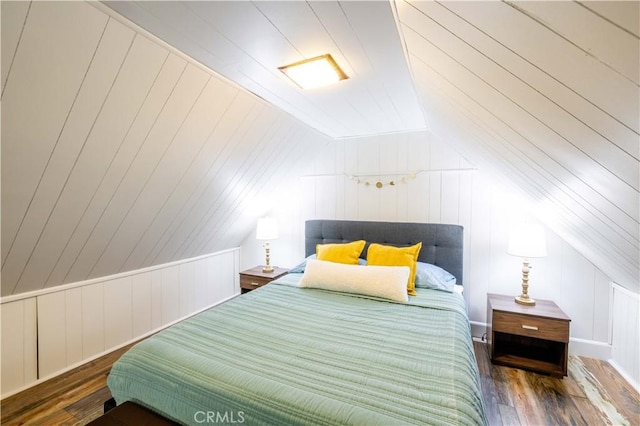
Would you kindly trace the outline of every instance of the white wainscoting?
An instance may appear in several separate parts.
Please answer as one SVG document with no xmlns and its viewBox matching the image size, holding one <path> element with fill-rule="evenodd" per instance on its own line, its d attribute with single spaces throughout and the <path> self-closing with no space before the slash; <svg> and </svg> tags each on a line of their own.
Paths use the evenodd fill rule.
<svg viewBox="0 0 640 426">
<path fill-rule="evenodd" d="M 1 329 L 1 389 L 2 393 L 20 387 L 37 380 L 37 335 L 36 312 L 36 298 L 30 298 L 0 305 Z"/>
<path fill-rule="evenodd" d="M 139 270 L 3 299 L 0 306 L 2 321 L 2 373 L 1 392 L 3 398 L 76 366 L 144 337 L 204 309 L 222 302 L 239 294 L 239 274 L 240 250 L 236 248 L 198 257 Z"/>
<path fill-rule="evenodd" d="M 614 283 L 613 286 L 613 320 L 612 343 L 612 358 L 610 362 L 640 393 L 640 295 L 633 293 Z"/>
</svg>

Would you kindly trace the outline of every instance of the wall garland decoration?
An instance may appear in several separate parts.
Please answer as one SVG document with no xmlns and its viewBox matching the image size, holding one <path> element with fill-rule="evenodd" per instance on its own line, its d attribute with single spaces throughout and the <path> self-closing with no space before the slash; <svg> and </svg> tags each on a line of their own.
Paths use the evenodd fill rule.
<svg viewBox="0 0 640 426">
<path fill-rule="evenodd" d="M 376 175 L 379 179 L 375 181 L 375 187 L 379 189 L 383 188 L 385 186 L 395 186 L 398 184 L 403 184 L 407 182 L 416 178 L 417 174 L 413 172 L 406 175 L 402 175 L 395 179 L 392 179 L 387 181 L 379 178 L 382 175 Z M 366 186 L 371 186 L 374 179 L 368 179 L 373 176 L 366 175 L 362 175 L 358 176 L 354 175 L 348 175 L 349 179 L 354 181 L 358 184 L 362 184 Z M 396 175 L 387 175 L 390 176 L 398 176 Z"/>
<path fill-rule="evenodd" d="M 342 176 L 367 187 L 375 186 L 378 190 L 386 186 L 395 186 L 407 183 L 412 180 L 416 179 L 419 174 L 428 173 L 439 173 L 452 172 L 456 173 L 465 172 L 474 172 L 478 169 L 474 167 L 469 168 L 441 169 L 427 169 L 410 172 L 395 172 L 375 174 L 348 174 L 344 173 L 326 174 L 315 174 L 302 176 L 303 178 L 326 177 L 335 177 Z"/>
</svg>

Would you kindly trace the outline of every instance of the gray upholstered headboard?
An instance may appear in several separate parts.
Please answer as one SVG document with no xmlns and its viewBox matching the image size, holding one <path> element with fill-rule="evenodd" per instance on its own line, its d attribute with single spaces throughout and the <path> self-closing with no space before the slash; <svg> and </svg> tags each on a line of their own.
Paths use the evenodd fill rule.
<svg viewBox="0 0 640 426">
<path fill-rule="evenodd" d="M 365 258 L 370 243 L 376 243 L 400 246 L 410 246 L 422 241 L 422 248 L 419 254 L 418 261 L 434 264 L 448 271 L 456 277 L 458 285 L 463 283 L 463 227 L 459 225 L 420 223 L 381 222 L 337 220 L 308 220 L 305 224 L 305 257 L 315 253 L 317 244 L 330 243 L 340 243 L 358 240 L 366 240 L 367 244 L 360 257 Z"/>
</svg>

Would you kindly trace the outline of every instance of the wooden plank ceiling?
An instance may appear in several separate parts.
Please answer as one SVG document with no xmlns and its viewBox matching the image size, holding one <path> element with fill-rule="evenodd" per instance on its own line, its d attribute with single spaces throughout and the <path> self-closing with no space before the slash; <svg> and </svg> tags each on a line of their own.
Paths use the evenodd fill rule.
<svg viewBox="0 0 640 426">
<path fill-rule="evenodd" d="M 311 126 L 334 138 L 360 136 L 425 129 L 424 120 L 403 53 L 400 39 L 388 1 L 350 1 L 346 2 L 324 1 L 206 1 L 202 2 L 182 1 L 112 1 L 105 4 L 204 64 Z M 329 52 L 350 78 L 328 87 L 302 91 L 276 68 L 282 66 Z"/>
<path fill-rule="evenodd" d="M 272 105 L 220 77 L 195 62 L 123 24 L 87 2 L 2 2 L 2 296 L 11 295 L 186 258 L 240 245 L 258 215 L 268 212 L 274 194 L 302 170 L 309 155 L 330 141 L 326 137 Z"/>
<path fill-rule="evenodd" d="M 537 205 L 536 215 L 612 278 L 637 292 L 639 277 L 639 58 L 639 2 L 413 2 L 397 1 L 396 7 L 410 66 L 429 125 L 434 133 L 455 146 L 475 163 L 491 168 L 518 185 Z"/>
<path fill-rule="evenodd" d="M 108 2 L 104 4 L 73 2 L 2 2 L 2 296 L 9 295 L 166 262 L 238 245 L 254 225 L 255 217 L 268 208 L 270 191 L 281 188 L 304 167 L 306 157 L 333 139 L 428 128 L 471 161 L 508 179 L 536 203 L 538 217 L 604 272 L 629 289 L 639 291 L 639 2 L 396 2 L 381 1 L 253 2 Z M 330 52 L 352 78 L 324 89 L 302 92 L 277 71 L 278 66 Z M 120 13 L 155 36 L 127 22 Z"/>
</svg>

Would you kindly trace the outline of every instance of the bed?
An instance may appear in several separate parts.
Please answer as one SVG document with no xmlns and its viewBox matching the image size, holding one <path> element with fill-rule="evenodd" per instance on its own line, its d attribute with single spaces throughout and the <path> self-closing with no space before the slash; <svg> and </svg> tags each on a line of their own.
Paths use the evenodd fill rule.
<svg viewBox="0 0 640 426">
<path fill-rule="evenodd" d="M 108 377 L 108 385 L 117 403 L 132 401 L 182 424 L 231 423 L 278 425 L 311 424 L 329 425 L 462 424 L 487 424 L 464 299 L 458 293 L 422 288 L 404 304 L 370 296 L 300 287 L 305 272 L 294 272 L 258 289 L 178 323 L 134 346 L 115 363 Z M 456 277 L 458 285 L 462 284 L 462 227 L 453 225 L 322 220 L 306 221 L 305 248 L 307 256 L 314 255 L 317 244 L 338 243 L 365 240 L 366 246 L 361 255 L 365 260 L 371 242 L 404 247 L 423 242 L 418 261 L 440 266 Z"/>
</svg>

